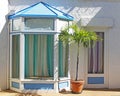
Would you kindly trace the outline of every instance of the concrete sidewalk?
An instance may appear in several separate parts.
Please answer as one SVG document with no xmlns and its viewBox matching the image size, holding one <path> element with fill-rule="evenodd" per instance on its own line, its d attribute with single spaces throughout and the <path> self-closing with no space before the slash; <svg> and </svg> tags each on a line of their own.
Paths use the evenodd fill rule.
<svg viewBox="0 0 120 96">
<path fill-rule="evenodd" d="M 9 90 L 2 91 L 0 92 L 0 96 L 120 96 L 120 89 L 118 90 L 119 89 L 113 90 L 108 90 L 106 89 L 102 90 L 104 89 L 99 90 L 93 89 L 89 90 L 85 89 L 86 90 L 82 90 L 84 91 L 80 94 L 74 94 L 70 92 L 59 93 L 47 92 L 42 92 L 38 94 L 40 95 L 32 94 L 22 94 Z"/>
</svg>

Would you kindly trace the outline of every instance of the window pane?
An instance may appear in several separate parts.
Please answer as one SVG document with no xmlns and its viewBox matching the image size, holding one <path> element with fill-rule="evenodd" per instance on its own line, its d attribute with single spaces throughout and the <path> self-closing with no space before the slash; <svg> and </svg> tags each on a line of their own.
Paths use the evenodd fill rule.
<svg viewBox="0 0 120 96">
<path fill-rule="evenodd" d="M 13 26 L 12 30 L 15 31 L 19 31 L 21 28 L 21 19 L 13 19 L 12 24 L 13 22 Z"/>
<path fill-rule="evenodd" d="M 54 24 L 53 19 L 47 19 L 41 18 L 43 19 L 37 18 L 26 18 L 25 21 L 25 30 L 32 30 L 30 29 L 35 30 L 54 30 Z"/>
<path fill-rule="evenodd" d="M 53 54 L 54 36 L 52 35 L 25 35 L 25 76 L 26 78 L 47 79 L 53 79 Z"/>
<path fill-rule="evenodd" d="M 18 34 L 17 36 L 13 35 L 15 36 L 12 36 L 12 78 L 19 78 L 19 58 L 20 52 L 19 54 L 20 50 L 20 45 L 19 38 Z"/>
<path fill-rule="evenodd" d="M 93 74 L 97 73 L 95 74 L 100 73 L 104 73 L 104 33 L 102 32 L 96 32 L 98 36 L 99 35 L 103 40 L 102 41 L 98 41 L 94 47 L 89 48 L 88 52 L 89 50 L 89 52 L 88 55 L 89 53 L 88 58 L 88 73 L 95 73 Z"/>
<path fill-rule="evenodd" d="M 67 77 L 68 75 L 68 46 L 69 48 L 68 44 L 64 45 L 60 40 L 59 43 L 59 77 Z"/>
</svg>

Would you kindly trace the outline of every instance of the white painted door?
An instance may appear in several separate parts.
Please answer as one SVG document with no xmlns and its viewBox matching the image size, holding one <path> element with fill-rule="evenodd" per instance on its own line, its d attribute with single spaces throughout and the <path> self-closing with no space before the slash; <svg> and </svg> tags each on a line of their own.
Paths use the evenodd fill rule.
<svg viewBox="0 0 120 96">
<path fill-rule="evenodd" d="M 106 36 L 105 34 L 107 33 L 101 32 L 95 32 L 103 39 L 102 41 L 98 41 L 94 47 L 89 48 L 87 53 L 88 55 L 87 60 L 88 58 L 88 62 L 86 62 L 86 68 L 85 66 L 86 70 L 85 77 L 86 78 L 85 87 L 88 88 L 108 88 L 108 82 L 107 78 L 108 70 L 107 71 L 108 65 L 107 60 L 106 56 L 107 58 L 106 41 Z"/>
</svg>

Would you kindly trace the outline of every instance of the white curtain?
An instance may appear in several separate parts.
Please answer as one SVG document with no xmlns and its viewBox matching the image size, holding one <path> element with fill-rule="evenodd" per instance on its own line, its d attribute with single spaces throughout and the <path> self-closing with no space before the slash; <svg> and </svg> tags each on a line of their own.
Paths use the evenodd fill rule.
<svg viewBox="0 0 120 96">
<path fill-rule="evenodd" d="M 19 39 L 20 41 L 20 36 L 18 35 L 13 35 L 12 38 L 12 78 L 19 78 L 19 66 L 20 62 L 19 64 L 20 58 L 19 60 L 20 54 L 20 43 Z"/>
<path fill-rule="evenodd" d="M 88 53 L 88 73 L 95 73 L 93 74 L 97 73 L 95 74 L 100 73 L 104 73 L 104 33 L 102 32 L 96 32 L 96 34 L 100 36 L 103 40 L 102 41 L 98 41 L 94 47 L 89 48 Z"/>
<path fill-rule="evenodd" d="M 69 56 L 68 52 L 69 48 L 68 50 L 69 46 L 68 44 L 63 44 L 60 40 L 59 42 L 59 77 L 67 77 L 68 75 L 68 54 Z"/>
<path fill-rule="evenodd" d="M 25 77 L 27 78 L 42 77 L 53 77 L 53 48 L 54 42 L 52 41 L 54 41 L 53 37 L 55 36 L 51 35 L 25 35 Z"/>
</svg>

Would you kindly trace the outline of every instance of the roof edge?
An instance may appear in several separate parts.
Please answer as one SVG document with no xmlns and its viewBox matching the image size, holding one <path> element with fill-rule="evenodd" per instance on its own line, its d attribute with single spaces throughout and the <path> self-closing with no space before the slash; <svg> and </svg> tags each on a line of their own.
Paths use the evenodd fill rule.
<svg viewBox="0 0 120 96">
<path fill-rule="evenodd" d="M 20 17 L 42 17 L 45 16 L 45 18 L 48 17 L 47 18 L 49 17 L 52 18 L 50 17 L 54 18 L 58 18 L 66 20 L 73 21 L 74 19 L 75 18 L 70 15 L 66 13 L 61 11 L 56 8 L 53 7 L 48 4 L 41 1 L 42 2 L 39 2 L 26 8 L 19 11 L 11 15 L 8 15 L 8 19 L 12 19 Z M 27 15 L 23 14 L 22 15 L 22 10 L 24 14 L 24 10 L 25 11 L 39 4 L 40 4 L 40 3 L 44 5 L 47 9 L 54 13 L 56 15 L 51 16 L 53 15 L 47 15 L 49 16 L 44 15 L 45 14 L 41 15 L 38 14 L 37 16 L 36 13 L 34 16 L 31 14 L 27 14 L 29 15 L 25 14 Z M 59 16 L 59 12 L 62 13 L 62 17 L 60 14 Z M 52 11 L 52 9 L 53 9 L 53 10 Z M 56 11 L 56 12 L 55 13 L 55 11 Z M 58 10 L 58 13 L 57 12 Z"/>
</svg>

